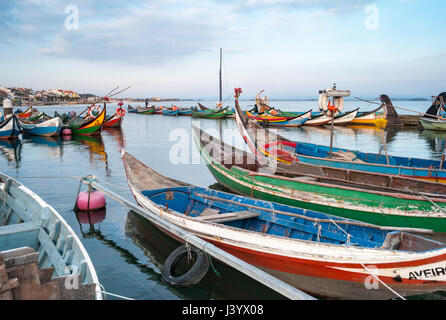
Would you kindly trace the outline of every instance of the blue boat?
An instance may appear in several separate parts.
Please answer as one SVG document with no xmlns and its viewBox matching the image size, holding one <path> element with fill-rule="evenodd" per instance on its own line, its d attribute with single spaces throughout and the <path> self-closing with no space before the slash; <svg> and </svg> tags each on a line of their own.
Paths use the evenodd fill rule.
<svg viewBox="0 0 446 320">
<path fill-rule="evenodd" d="M 52 118 L 44 114 L 43 114 L 37 119 L 32 121 L 21 119 L 19 120 L 20 126 L 25 133 L 33 135 L 42 136 L 59 136 L 61 132 L 64 125 L 61 119 L 57 117 Z"/>
<path fill-rule="evenodd" d="M 190 108 L 180 108 L 179 111 L 179 115 L 182 116 L 192 116 L 192 109 Z"/>
<path fill-rule="evenodd" d="M 20 129 L 18 121 L 16 115 L 9 115 L 5 117 L 3 117 L 3 122 L 0 122 L 0 139 L 3 140 L 12 139 L 16 139 L 20 133 Z"/>
<path fill-rule="evenodd" d="M 129 104 L 127 110 L 129 113 L 137 113 L 138 110 L 136 110 L 138 109 L 131 106 Z"/>
<path fill-rule="evenodd" d="M 68 299 L 83 300 L 102 299 L 97 275 L 89 256 L 76 234 L 58 212 L 30 190 L 9 176 L 0 173 L 0 228 L 0 268 L 4 273 L 0 282 L 2 286 L 1 295 L 2 299 L 39 299 L 64 300 Z"/>
<path fill-rule="evenodd" d="M 162 115 L 165 116 L 178 116 L 180 115 L 179 108 L 163 108 L 162 111 Z"/>
<path fill-rule="evenodd" d="M 237 126 L 243 138 L 253 153 L 260 155 L 264 155 L 271 156 L 282 162 L 289 163 L 293 161 L 328 167 L 340 168 L 344 169 L 409 177 L 431 181 L 446 183 L 446 165 L 445 161 L 433 160 L 368 153 L 352 150 L 340 148 L 333 148 L 333 154 L 330 158 L 330 148 L 326 146 L 289 140 L 268 130 L 263 128 L 255 122 L 251 121 L 241 110 L 236 99 L 236 120 Z"/>
</svg>

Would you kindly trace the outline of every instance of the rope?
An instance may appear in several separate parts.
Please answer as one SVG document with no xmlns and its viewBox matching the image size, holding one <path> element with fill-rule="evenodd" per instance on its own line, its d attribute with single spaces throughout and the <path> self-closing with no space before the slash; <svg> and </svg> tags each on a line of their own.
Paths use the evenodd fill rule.
<svg viewBox="0 0 446 320">
<path fill-rule="evenodd" d="M 427 117 L 437 118 L 438 120 L 438 116 L 436 116 L 424 113 L 410 109 L 405 108 L 403 107 L 392 105 L 395 109 L 396 108 L 407 111 L 419 114 L 423 116 L 429 116 Z M 381 105 L 387 105 L 384 103 L 379 103 L 362 99 L 357 97 L 354 97 L 357 99 L 361 101 L 367 102 L 372 104 Z"/>
<path fill-rule="evenodd" d="M 382 284 L 393 293 L 397 296 L 403 300 L 407 300 L 406 299 L 390 287 L 381 280 L 374 274 L 361 262 L 360 263 L 369 274 Z M 339 226 L 333 221 L 334 224 L 338 226 L 338 228 L 345 232 L 343 233 L 349 234 Z M 349 247 L 345 244 L 342 245 L 347 248 Z M 348 238 L 348 244 L 350 241 L 348 236 Z"/>
<path fill-rule="evenodd" d="M 386 284 L 381 280 L 374 274 L 362 263 L 360 263 L 369 274 L 378 281 L 385 287 L 401 299 L 403 300 L 407 300 L 406 299 L 393 289 L 389 286 Z"/>
<path fill-rule="evenodd" d="M 98 290 L 103 294 L 104 301 L 105 299 L 106 301 L 106 297 L 104 295 L 108 295 L 120 298 L 126 300 L 136 300 L 132 298 L 131 298 L 116 294 L 105 291 L 105 287 L 102 284 L 98 283 L 98 284 L 102 290 Z"/>
</svg>

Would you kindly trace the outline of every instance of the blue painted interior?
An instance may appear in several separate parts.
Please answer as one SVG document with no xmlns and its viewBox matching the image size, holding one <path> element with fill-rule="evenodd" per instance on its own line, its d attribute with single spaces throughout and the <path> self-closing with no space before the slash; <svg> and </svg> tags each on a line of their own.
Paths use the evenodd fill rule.
<svg viewBox="0 0 446 320">
<path fill-rule="evenodd" d="M 242 229 L 265 233 L 272 235 L 297 239 L 315 241 L 336 244 L 349 244 L 363 247 L 376 248 L 380 247 L 389 231 L 385 231 L 374 228 L 359 226 L 339 224 L 343 231 L 333 222 L 316 222 L 282 214 L 274 214 L 261 208 L 273 209 L 320 219 L 331 219 L 338 222 L 349 220 L 317 212 L 303 209 L 266 201 L 258 200 L 200 187 L 178 187 L 174 188 L 142 191 L 143 195 L 159 205 L 166 206 L 170 209 L 192 217 L 197 217 L 207 208 L 219 210 L 221 214 L 247 210 L 260 213 L 258 217 L 251 218 L 221 223 L 226 225 Z M 222 201 L 210 200 L 198 195 L 201 194 L 255 206 L 255 209 Z M 173 200 L 166 200 L 166 194 L 169 190 L 173 195 Z M 346 232 L 351 235 L 349 243 Z"/>
<path fill-rule="evenodd" d="M 434 168 L 440 168 L 440 161 L 436 160 L 430 160 L 417 158 L 413 158 L 393 156 L 389 156 L 389 165 L 423 168 L 428 168 L 432 166 Z M 329 157 L 329 147 L 315 144 L 298 142 L 296 144 L 295 153 L 308 156 L 323 158 Z M 387 165 L 387 160 L 385 155 L 382 155 L 370 153 L 365 153 L 357 151 L 334 147 L 333 150 L 334 152 L 338 151 L 351 152 L 355 154 L 357 158 L 365 162 L 370 163 L 380 164 Z M 442 169 L 446 169 L 446 163 L 443 163 Z"/>
</svg>

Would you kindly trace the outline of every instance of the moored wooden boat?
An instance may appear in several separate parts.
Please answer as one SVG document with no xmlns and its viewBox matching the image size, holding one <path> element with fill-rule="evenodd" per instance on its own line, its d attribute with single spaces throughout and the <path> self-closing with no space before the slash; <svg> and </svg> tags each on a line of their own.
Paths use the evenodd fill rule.
<svg viewBox="0 0 446 320">
<path fill-rule="evenodd" d="M 258 162 L 256 157 L 222 142 L 215 137 L 211 137 L 194 126 L 193 131 L 194 138 L 209 169 L 219 183 L 237 193 L 254 197 L 304 208 L 384 226 L 401 227 L 413 227 L 433 230 L 437 232 L 446 232 L 446 196 L 442 194 L 426 196 L 400 190 L 363 184 L 352 182 L 293 173 L 282 167 L 277 170 L 275 162 L 269 161 Z"/>
<path fill-rule="evenodd" d="M 276 154 L 277 160 L 282 162 L 289 163 L 296 161 L 316 165 L 340 168 L 344 169 L 410 177 L 430 181 L 446 183 L 446 165 L 443 161 L 404 157 L 391 156 L 369 153 L 365 153 L 353 150 L 338 148 L 333 148 L 334 156 L 329 157 L 329 147 L 315 144 L 291 141 L 279 135 L 273 133 L 261 127 L 255 122 L 246 117 L 241 110 L 236 99 L 235 105 L 236 115 L 236 124 L 243 138 L 248 145 L 251 151 L 259 155 L 267 155 L 272 154 L 272 151 L 280 148 L 280 152 Z"/>
<path fill-rule="evenodd" d="M 361 125 L 380 126 L 380 123 L 384 122 L 384 125 L 387 121 L 387 116 L 385 106 L 384 104 L 374 110 L 367 112 L 358 112 L 356 118 L 349 122 L 349 125 Z"/>
<path fill-rule="evenodd" d="M 15 180 L 8 176 L 0 173 L 0 198 L 4 200 L 0 202 L 0 263 L 0 271 L 4 273 L 0 279 L 0 287 L 3 286 L 0 296 L 4 299 L 102 299 L 97 275 L 89 256 L 76 234 L 60 215 L 37 195 Z M 5 273 L 1 261 L 5 267 L 15 265 L 12 269 Z M 7 272 L 9 276 L 9 281 L 5 276 Z M 13 287 L 8 290 L 8 285 Z M 15 282 L 12 278 L 17 278 Z"/>
<path fill-rule="evenodd" d="M 419 294 L 446 289 L 446 272 L 424 273 L 419 270 L 440 268 L 444 270 L 444 261 L 446 257 L 446 249 L 444 244 L 401 231 L 385 230 L 379 227 L 341 218 L 266 201 L 262 201 L 205 188 L 196 187 L 163 176 L 147 166 L 123 150 L 122 157 L 130 189 L 138 204 L 174 224 L 214 244 L 224 250 L 262 269 L 302 290 L 325 297 L 347 299 L 388 299 L 396 296 L 384 286 L 379 286 L 374 290 L 369 290 L 364 284 L 371 276 L 367 267 L 372 268 L 379 279 L 403 296 Z M 171 236 L 168 230 L 160 229 Z"/>
<path fill-rule="evenodd" d="M 326 115 L 322 113 L 315 114 L 317 115 L 312 114 L 310 119 L 305 122 L 304 125 L 309 126 L 320 126 L 326 124 L 330 122 L 332 118 L 327 116 Z"/>
<path fill-rule="evenodd" d="M 136 107 L 136 113 L 141 114 L 149 115 L 154 113 L 155 109 L 155 107 L 153 106 L 149 107 Z"/>
<path fill-rule="evenodd" d="M 224 108 L 220 110 L 202 111 L 201 111 L 197 109 L 193 109 L 192 113 L 192 117 L 199 118 L 215 119 L 219 119 L 226 118 L 230 113 L 227 109 L 229 108 L 227 107 Z"/>
<path fill-rule="evenodd" d="M 432 105 L 426 112 L 423 117 L 419 119 L 419 121 L 424 129 L 431 130 L 446 131 L 446 117 L 444 117 L 446 113 L 444 110 L 446 110 L 445 103 L 446 97 L 446 93 L 444 92 L 434 98 Z M 441 116 L 440 108 L 443 111 Z"/>
<path fill-rule="evenodd" d="M 299 127 L 311 118 L 311 110 L 294 117 L 279 117 L 266 114 L 254 114 L 249 111 L 245 111 L 246 115 L 250 118 L 255 120 L 265 126 L 278 127 Z"/>
<path fill-rule="evenodd" d="M 0 122 L 0 140 L 5 140 L 14 139 L 18 138 L 18 137 L 20 133 L 20 129 L 18 121 L 16 115 L 9 115 L 5 117 L 5 121 L 4 122 Z"/>
<path fill-rule="evenodd" d="M 182 116 L 192 116 L 192 108 L 179 108 L 179 115 Z"/>
<path fill-rule="evenodd" d="M 20 118 L 24 119 L 30 116 L 33 110 L 32 106 L 31 105 L 28 109 L 22 112 L 17 113 L 16 115 Z"/>
<path fill-rule="evenodd" d="M 434 119 L 423 117 L 424 118 L 420 118 L 419 121 L 424 129 L 431 130 L 446 131 L 446 120 Z"/>
<path fill-rule="evenodd" d="M 349 123 L 354 119 L 356 118 L 359 108 L 356 109 L 339 115 L 334 118 L 334 125 L 344 125 Z M 329 125 L 332 122 L 328 122 Z"/>
<path fill-rule="evenodd" d="M 102 110 L 96 117 L 92 118 L 86 117 L 88 118 L 78 118 L 80 117 L 70 119 L 67 123 L 68 128 L 72 130 L 72 134 L 83 135 L 89 135 L 100 134 L 103 124 L 105 119 L 106 109 L 105 103 Z"/>
<path fill-rule="evenodd" d="M 133 106 L 128 105 L 127 111 L 130 113 L 137 113 L 137 108 L 131 107 Z"/>
<path fill-rule="evenodd" d="M 30 120 L 30 117 L 28 117 L 28 120 L 24 119 L 20 119 L 19 122 L 20 126 L 25 133 L 33 135 L 44 136 L 58 136 L 61 132 L 64 125 L 60 117 L 56 117 L 52 118 L 43 113 L 35 120 Z"/>
<path fill-rule="evenodd" d="M 104 120 L 103 127 L 113 128 L 117 128 L 121 127 L 123 119 L 125 114 L 125 110 L 122 108 L 120 107 L 116 109 L 115 114 L 114 114 L 111 116 L 106 116 L 106 118 Z"/>
<path fill-rule="evenodd" d="M 162 113 L 163 116 L 179 116 L 179 108 L 175 106 L 173 107 L 167 107 L 163 108 Z"/>
</svg>

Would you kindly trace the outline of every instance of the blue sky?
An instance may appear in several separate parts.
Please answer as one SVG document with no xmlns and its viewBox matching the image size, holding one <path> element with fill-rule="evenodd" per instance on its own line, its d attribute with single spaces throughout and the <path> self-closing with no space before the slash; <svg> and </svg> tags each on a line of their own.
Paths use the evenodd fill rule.
<svg viewBox="0 0 446 320">
<path fill-rule="evenodd" d="M 356 0 L 249 0 L 243 1 L 181 0 L 126 1 L 62 0 L 11 0 L 0 2 L 0 84 L 6 86 L 24 86 L 36 89 L 60 88 L 103 94 L 118 85 L 122 87 L 133 85 L 124 95 L 135 97 L 148 97 L 152 96 L 215 99 L 218 95 L 218 74 L 219 48 L 223 47 L 223 98 L 232 96 L 233 87 L 241 87 L 247 99 L 263 89 L 269 98 L 317 97 L 317 91 L 337 82 L 339 89 L 350 89 L 353 96 L 375 97 L 384 92 L 392 97 L 415 96 L 427 97 L 444 91 L 446 82 L 446 42 L 444 38 L 446 23 L 443 14 L 446 10 L 446 1 L 437 0 L 385 0 L 378 1 Z M 78 29 L 66 29 L 65 21 L 72 11 L 65 13 L 65 8 L 73 4 L 78 10 Z"/>
</svg>

